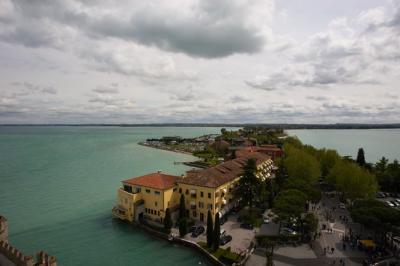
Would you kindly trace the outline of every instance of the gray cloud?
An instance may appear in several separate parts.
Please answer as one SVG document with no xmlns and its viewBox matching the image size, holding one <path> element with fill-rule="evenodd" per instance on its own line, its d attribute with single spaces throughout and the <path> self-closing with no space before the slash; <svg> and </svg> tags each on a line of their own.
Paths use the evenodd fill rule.
<svg viewBox="0 0 400 266">
<path fill-rule="evenodd" d="M 102 94 L 117 94 L 119 91 L 117 87 L 113 86 L 113 83 L 112 85 L 110 85 L 113 87 L 99 86 L 91 91 Z"/>
<path fill-rule="evenodd" d="M 258 8 L 264 8 L 264 16 L 271 16 L 271 7 L 269 3 L 257 6 L 261 1 L 242 2 L 225 0 L 217 2 L 209 0 L 192 3 L 189 7 L 181 4 L 175 5 L 169 5 L 165 3 L 158 3 L 156 9 L 153 3 L 132 5 L 128 14 L 122 9 L 115 12 L 108 12 L 95 6 L 87 5 L 83 2 L 79 4 L 59 0 L 38 2 L 28 1 L 14 2 L 13 15 L 19 18 L 16 24 L 0 34 L 2 40 L 22 44 L 30 47 L 51 46 L 59 47 L 65 38 L 70 37 L 62 33 L 75 34 L 70 30 L 80 31 L 89 38 L 110 37 L 131 41 L 148 46 L 154 46 L 162 50 L 183 53 L 193 57 L 215 58 L 228 56 L 237 53 L 255 53 L 261 51 L 266 42 L 266 37 L 264 33 L 265 19 L 260 19 L 254 23 L 255 17 L 260 16 Z M 183 8 L 186 12 L 176 12 L 176 8 Z"/>
<path fill-rule="evenodd" d="M 14 82 L 10 85 L 24 89 L 20 91 L 16 91 L 12 94 L 15 96 L 23 96 L 40 93 L 43 94 L 49 94 L 54 95 L 58 93 L 57 89 L 51 86 L 46 86 L 35 84 L 28 82 Z"/>
</svg>

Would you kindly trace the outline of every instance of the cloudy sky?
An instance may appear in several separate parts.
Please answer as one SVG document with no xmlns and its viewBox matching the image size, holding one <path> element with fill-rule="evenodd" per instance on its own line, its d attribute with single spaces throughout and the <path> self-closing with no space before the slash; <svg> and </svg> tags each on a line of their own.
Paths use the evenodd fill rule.
<svg viewBox="0 0 400 266">
<path fill-rule="evenodd" d="M 131 0 L 0 0 L 0 123 L 147 123 L 170 122 L 203 122 L 320 123 L 355 122 L 389 123 L 400 122 L 400 1 L 396 0 L 218 0 L 153 1 Z"/>
</svg>

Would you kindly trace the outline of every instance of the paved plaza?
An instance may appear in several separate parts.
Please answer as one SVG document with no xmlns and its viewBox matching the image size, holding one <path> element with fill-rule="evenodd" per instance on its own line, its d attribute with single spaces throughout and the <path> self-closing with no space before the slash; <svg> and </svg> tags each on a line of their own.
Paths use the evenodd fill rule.
<svg viewBox="0 0 400 266">
<path fill-rule="evenodd" d="M 355 234 L 360 232 L 360 226 L 352 222 L 350 215 L 346 209 L 339 208 L 339 200 L 335 197 L 329 197 L 324 195 L 320 203 L 311 208 L 314 213 L 319 218 L 319 227 L 318 231 L 321 232 L 321 236 L 316 239 L 311 245 L 305 244 L 295 247 L 288 246 L 275 248 L 274 253 L 274 265 L 278 266 L 299 265 L 309 266 L 330 265 L 340 265 L 340 260 L 347 266 L 355 266 L 362 265 L 362 261 L 366 257 L 365 253 L 351 247 L 347 245 L 343 246 L 343 235 L 348 234 L 350 227 Z M 266 264 L 265 249 L 259 248 L 254 251 L 245 265 L 258 266 L 263 266 Z M 347 217 L 346 222 L 340 217 Z M 268 225 L 264 230 L 267 230 Z M 335 250 L 332 252 L 332 247 Z"/>
</svg>

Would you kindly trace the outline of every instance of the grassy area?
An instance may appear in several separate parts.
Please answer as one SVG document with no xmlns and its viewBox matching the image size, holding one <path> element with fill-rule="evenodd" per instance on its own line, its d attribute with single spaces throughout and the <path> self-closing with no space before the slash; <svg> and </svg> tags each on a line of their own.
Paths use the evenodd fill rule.
<svg viewBox="0 0 400 266">
<path fill-rule="evenodd" d="M 219 260 L 227 264 L 231 264 L 240 261 L 241 257 L 240 255 L 236 253 L 231 251 L 230 247 L 226 248 L 227 249 L 219 248 L 219 249 L 215 251 L 211 248 L 208 248 L 206 243 L 204 242 L 198 242 L 198 243 L 201 247 L 205 249 Z"/>
</svg>

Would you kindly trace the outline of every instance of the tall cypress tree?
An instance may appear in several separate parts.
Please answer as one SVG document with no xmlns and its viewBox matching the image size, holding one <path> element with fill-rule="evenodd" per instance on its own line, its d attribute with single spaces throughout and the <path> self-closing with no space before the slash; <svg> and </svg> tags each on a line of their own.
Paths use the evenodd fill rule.
<svg viewBox="0 0 400 266">
<path fill-rule="evenodd" d="M 187 233 L 187 220 L 186 215 L 185 198 L 183 194 L 182 194 L 180 199 L 179 214 L 178 224 L 179 226 L 179 232 L 181 237 L 185 236 Z"/>
<path fill-rule="evenodd" d="M 356 161 L 358 165 L 362 167 L 366 165 L 365 156 L 365 154 L 363 148 L 359 148 Z"/>
<path fill-rule="evenodd" d="M 212 246 L 213 240 L 213 226 L 212 215 L 210 210 L 208 210 L 207 219 L 207 246 L 210 248 Z"/>
<path fill-rule="evenodd" d="M 167 233 L 170 233 L 172 225 L 172 221 L 170 211 L 168 207 L 166 210 L 164 221 L 164 228 Z"/>
<path fill-rule="evenodd" d="M 218 211 L 215 215 L 215 220 L 214 218 L 215 225 L 214 223 L 213 240 L 213 247 L 214 251 L 218 250 L 218 249 L 220 245 L 220 220 Z"/>
</svg>

